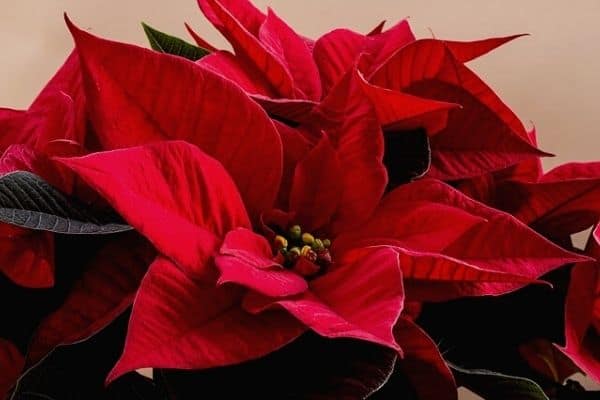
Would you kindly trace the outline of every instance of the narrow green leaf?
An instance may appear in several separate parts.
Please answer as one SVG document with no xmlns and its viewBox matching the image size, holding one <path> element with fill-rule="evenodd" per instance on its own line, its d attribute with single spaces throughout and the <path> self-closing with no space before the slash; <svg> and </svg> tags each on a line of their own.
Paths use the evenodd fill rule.
<svg viewBox="0 0 600 400">
<path fill-rule="evenodd" d="M 486 370 L 470 370 L 459 367 L 455 365 L 449 364 L 453 372 L 458 385 L 466 388 L 487 400 L 503 400 L 507 399 L 516 400 L 549 400 L 539 385 L 530 379 L 502 374 Z"/>
<path fill-rule="evenodd" d="M 208 50 L 189 43 L 181 39 L 157 30 L 142 22 L 142 26 L 149 41 L 152 49 L 160 52 L 183 57 L 193 61 L 195 61 L 210 53 Z"/>
</svg>

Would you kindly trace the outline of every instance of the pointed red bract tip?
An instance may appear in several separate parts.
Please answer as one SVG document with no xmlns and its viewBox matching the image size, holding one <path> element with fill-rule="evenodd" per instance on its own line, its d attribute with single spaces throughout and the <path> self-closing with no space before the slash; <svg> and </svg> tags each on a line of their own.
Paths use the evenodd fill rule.
<svg viewBox="0 0 600 400">
<path fill-rule="evenodd" d="M 382 33 L 385 25 L 387 21 L 386 20 L 382 20 L 381 22 L 368 33 L 367 36 L 373 36 Z"/>
<path fill-rule="evenodd" d="M 461 62 L 466 63 L 482 56 L 518 38 L 529 35 L 527 32 L 522 34 L 518 34 L 501 37 L 496 37 L 473 41 L 466 42 L 458 41 L 444 41 L 456 59 Z"/>
<path fill-rule="evenodd" d="M 199 46 L 203 48 L 212 52 L 218 51 L 218 49 L 209 43 L 205 40 L 196 32 L 193 29 L 186 21 L 184 25 L 187 31 L 192 38 L 196 43 Z"/>
<path fill-rule="evenodd" d="M 69 17 L 66 11 L 63 13 L 63 17 L 68 28 L 73 35 L 73 31 L 76 31 L 80 29 L 77 27 L 76 26 Z"/>
<path fill-rule="evenodd" d="M 80 48 L 81 41 L 87 36 L 92 36 L 91 34 L 80 28 L 70 19 L 66 12 L 64 14 L 64 19 L 74 41 L 77 48 Z"/>
</svg>

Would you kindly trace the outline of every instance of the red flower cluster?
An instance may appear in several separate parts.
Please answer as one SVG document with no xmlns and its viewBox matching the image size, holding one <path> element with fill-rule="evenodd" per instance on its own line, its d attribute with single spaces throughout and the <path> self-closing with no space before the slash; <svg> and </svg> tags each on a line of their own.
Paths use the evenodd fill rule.
<svg viewBox="0 0 600 400">
<path fill-rule="evenodd" d="M 278 351 L 309 330 L 328 339 L 349 338 L 388 348 L 398 356 L 395 373 L 406 376 L 420 399 L 456 399 L 456 381 L 433 341 L 417 324 L 422 305 L 475 296 L 503 295 L 531 284 L 544 284 L 542 276 L 562 266 L 575 263 L 566 304 L 566 343 L 563 351 L 584 371 L 600 381 L 600 311 L 597 233 L 584 253 L 571 246 L 570 235 L 596 225 L 600 216 L 600 163 L 569 164 L 543 174 L 534 136 L 484 82 L 464 64 L 517 37 L 466 42 L 415 38 L 405 20 L 384 31 L 383 23 L 366 35 L 340 28 L 314 40 L 299 35 L 271 10 L 266 15 L 244 0 L 198 0 L 202 12 L 229 41 L 235 53 L 216 49 L 192 32 L 197 44 L 211 53 L 196 61 L 99 38 L 81 30 L 66 19 L 77 48 L 27 111 L 0 109 L 0 168 L 6 178 L 21 170 L 33 173 L 70 198 L 96 209 L 112 208 L 136 231 L 106 237 L 54 308 L 43 313 L 23 343 L 0 330 L 0 397 L 11 391 L 21 374 L 40 363 L 56 346 L 72 344 L 95 334 L 132 306 L 123 353 L 107 378 L 107 383 L 140 368 L 199 370 L 245 363 Z M 61 284 L 55 269 L 56 229 L 30 228 L 1 219 L 0 270 L 21 291 L 35 291 Z M 0 198 L 19 195 L 0 190 Z"/>
</svg>

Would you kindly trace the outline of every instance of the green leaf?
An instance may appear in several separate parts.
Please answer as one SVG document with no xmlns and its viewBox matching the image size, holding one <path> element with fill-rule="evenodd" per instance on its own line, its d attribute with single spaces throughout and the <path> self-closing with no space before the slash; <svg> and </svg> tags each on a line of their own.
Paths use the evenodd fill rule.
<svg viewBox="0 0 600 400">
<path fill-rule="evenodd" d="M 549 400 L 539 385 L 530 379 L 502 374 L 486 370 L 470 370 L 461 368 L 455 365 L 449 364 L 453 372 L 458 385 L 468 389 L 487 400 L 503 400 L 507 399 L 516 400 Z"/>
<path fill-rule="evenodd" d="M 76 200 L 68 197 L 36 175 L 26 171 L 16 171 L 0 177 L 0 222 L 6 223 L 29 229 L 46 231 L 64 234 L 110 234 L 132 230 L 131 226 L 124 224 L 115 214 L 101 214 L 82 204 Z"/>
<path fill-rule="evenodd" d="M 211 52 L 207 50 L 189 43 L 181 39 L 159 31 L 142 22 L 143 28 L 150 43 L 152 49 L 160 52 L 183 57 L 193 61 L 198 60 Z"/>
</svg>

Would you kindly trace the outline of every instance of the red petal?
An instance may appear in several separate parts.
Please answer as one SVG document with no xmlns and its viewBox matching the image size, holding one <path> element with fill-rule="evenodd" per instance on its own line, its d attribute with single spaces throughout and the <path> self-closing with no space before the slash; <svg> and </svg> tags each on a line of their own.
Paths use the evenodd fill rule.
<svg viewBox="0 0 600 400">
<path fill-rule="evenodd" d="M 25 130 L 25 123 L 27 116 L 27 112 L 22 110 L 16 110 L 4 108 L 0 108 L 0 152 L 3 152 L 10 146 L 17 143 L 28 143 L 31 139 L 31 133 Z"/>
<path fill-rule="evenodd" d="M 184 266 L 194 269 L 202 267 L 214 249 L 217 237 L 222 237 L 233 228 L 250 226 L 244 207 L 235 186 L 222 166 L 193 145 L 183 142 L 163 142 L 144 146 L 91 154 L 83 157 L 57 159 L 62 163 L 73 170 L 104 197 L 133 226 L 146 237 L 164 254 L 171 257 Z"/>
<path fill-rule="evenodd" d="M 265 14 L 258 9 L 248 0 L 218 0 L 221 7 L 234 17 L 248 32 L 257 37 L 261 26 L 266 18 Z M 218 12 L 214 11 L 214 2 L 207 0 L 199 0 L 198 2 L 199 6 L 207 19 L 220 30 L 224 28 L 224 25 Z"/>
<path fill-rule="evenodd" d="M 313 123 L 313 117 L 311 113 L 317 105 L 315 101 L 303 99 L 276 99 L 270 98 L 260 95 L 252 95 L 251 97 L 265 109 L 269 114 L 281 119 L 297 123 Z"/>
<path fill-rule="evenodd" d="M 96 255 L 82 276 L 72 289 L 60 308 L 45 318 L 38 327 L 29 345 L 27 359 L 28 366 L 34 365 L 59 345 L 71 344 L 87 338 L 104 328 L 131 305 L 136 291 L 151 261 L 152 250 L 147 243 L 132 236 L 124 240 L 123 237 L 116 242 L 110 243 Z"/>
<path fill-rule="evenodd" d="M 358 72 L 351 70 L 322 103 L 316 113 L 324 120 L 324 124 L 335 149 L 343 171 L 340 177 L 343 187 L 339 209 L 334 218 L 332 230 L 336 232 L 347 230 L 365 220 L 378 204 L 387 184 L 387 173 L 382 163 L 383 155 L 383 135 L 374 109 L 368 99 L 360 95 L 360 83 Z"/>
<path fill-rule="evenodd" d="M 542 162 L 538 157 L 525 160 L 511 167 L 497 172 L 476 177 L 459 182 L 456 187 L 471 198 L 489 205 L 506 210 L 506 200 L 519 202 L 523 201 L 522 197 L 511 192 L 511 185 L 504 185 L 505 181 L 514 181 L 537 182 L 543 174 Z M 531 144 L 535 146 L 537 142 L 535 129 L 527 133 Z"/>
<path fill-rule="evenodd" d="M 85 131 L 81 127 L 76 132 L 75 111 L 75 105 L 70 97 L 61 92 L 57 92 L 52 95 L 47 95 L 43 111 L 38 111 L 39 115 L 29 110 L 29 122 L 36 125 L 35 129 L 37 138 L 35 148 L 42 153 L 48 143 L 57 140 L 65 139 L 83 143 Z M 37 118 L 38 122 L 32 122 Z"/>
<path fill-rule="evenodd" d="M 298 93 L 297 97 L 306 98 L 313 100 L 320 100 L 321 96 L 321 83 L 317 67 L 313 59 L 312 54 L 303 38 L 299 35 L 280 18 L 269 8 L 266 19 L 260 28 L 259 34 L 259 38 L 261 42 L 279 61 L 289 72 L 294 82 L 294 86 Z"/>
<path fill-rule="evenodd" d="M 216 257 L 215 262 L 221 273 L 218 281 L 219 285 L 226 283 L 235 283 L 270 297 L 283 297 L 298 294 L 307 290 L 308 286 L 304 278 L 291 271 L 285 269 L 273 260 L 272 250 L 265 238 L 245 229 L 236 229 L 228 233 L 220 250 L 220 255 Z"/>
<path fill-rule="evenodd" d="M 47 182 L 58 189 L 67 194 L 72 194 L 74 187 L 73 174 L 68 170 L 52 161 L 50 157 L 54 155 L 66 156 L 81 155 L 81 146 L 73 142 L 62 140 L 55 140 L 46 144 L 44 152 L 37 151 L 33 148 L 27 145 L 17 144 L 9 146 L 0 158 L 0 174 L 4 174 L 16 171 L 29 171 L 41 177 Z"/>
<path fill-rule="evenodd" d="M 398 365 L 403 373 L 407 376 L 420 400 L 456 400 L 458 395 L 455 381 L 452 374 L 433 340 L 420 328 L 408 319 L 400 318 L 394 329 L 394 333 L 396 340 L 401 346 L 404 352 L 404 358 L 398 361 Z"/>
<path fill-rule="evenodd" d="M 417 41 L 404 47 L 385 63 L 369 80 L 372 84 L 394 90 L 404 91 L 411 94 L 442 101 L 461 104 L 463 109 L 451 111 L 447 128 L 431 138 L 432 153 L 432 167 L 428 175 L 439 179 L 454 180 L 475 176 L 505 168 L 528 158 L 545 155 L 529 143 L 525 129 L 514 113 L 505 105 L 484 82 L 455 58 L 443 42 L 430 39 Z"/>
<path fill-rule="evenodd" d="M 391 244 L 415 250 L 434 252 L 438 252 L 454 242 L 475 225 L 485 221 L 485 219 L 459 208 L 437 202 L 419 201 L 410 201 L 403 198 L 404 191 L 396 189 L 386 196 L 367 222 L 351 232 L 341 234 L 333 243 L 333 250 L 336 256 L 351 248 L 376 244 Z"/>
<path fill-rule="evenodd" d="M 219 50 L 205 40 L 198 34 L 194 31 L 188 23 L 184 23 L 186 29 L 190 35 L 199 47 L 203 48 L 212 52 L 215 52 Z"/>
<path fill-rule="evenodd" d="M 428 201 L 437 202 L 456 207 L 486 220 L 475 225 L 440 252 L 486 270 L 509 273 L 535 279 L 555 268 L 568 263 L 587 260 L 587 258 L 564 250 L 544 238 L 510 215 L 485 206 L 465 196 L 449 186 L 435 180 L 421 180 L 398 188 L 392 193 L 405 201 Z M 490 284 L 497 293 L 512 290 L 523 284 Z M 503 241 L 492 239 L 502 232 Z"/>
<path fill-rule="evenodd" d="M 273 312 L 260 315 L 252 315 L 244 311 L 238 304 L 236 291 L 204 285 L 186 276 L 177 266 L 165 259 L 159 258 L 154 262 L 143 281 L 135 300 L 123 355 L 106 380 L 110 382 L 127 372 L 146 367 L 185 369 L 201 369 L 234 364 L 264 356 L 290 342 L 306 330 L 303 326 L 282 312 Z"/>
<path fill-rule="evenodd" d="M 19 170 L 32 172 L 42 177 L 53 185 L 59 184 L 58 186 L 62 188 L 60 179 L 56 179 L 56 172 L 53 168 L 52 163 L 47 157 L 41 155 L 28 145 L 18 144 L 13 144 L 6 149 L 0 158 L 0 173 L 2 175 Z"/>
<path fill-rule="evenodd" d="M 406 283 L 406 295 L 410 300 L 432 302 L 446 301 L 457 298 L 469 296 L 479 296 L 501 294 L 506 290 L 500 284 L 516 284 L 522 286 L 535 282 L 532 278 L 515 273 L 507 273 L 484 269 L 457 259 L 439 254 L 431 253 L 416 252 L 400 248 L 394 248 L 399 254 L 401 267 Z"/>
<path fill-rule="evenodd" d="M 386 22 L 388 21 L 384 20 L 383 20 L 368 33 L 367 32 L 367 36 L 373 36 L 382 33 Z"/>
<path fill-rule="evenodd" d="M 16 383 L 21 373 L 24 366 L 24 359 L 16 347 L 10 342 L 0 337 L 0 371 L 2 371 L 0 374 L 0 399 L 4 399 L 7 394 Z"/>
<path fill-rule="evenodd" d="M 72 52 L 63 65 L 39 94 L 27 111 L 21 111 L 6 109 L 0 109 L 0 151 L 4 151 L 8 146 L 16 144 L 27 145 L 39 151 L 43 151 L 45 145 L 50 141 L 56 139 L 67 139 L 82 142 L 85 131 L 86 116 L 85 104 L 78 58 L 76 53 Z"/>
<path fill-rule="evenodd" d="M 324 136 L 320 141 L 298 164 L 295 171 L 290 197 L 289 210 L 296 213 L 297 221 L 308 231 L 314 231 L 328 223 L 338 207 L 341 198 L 343 187 L 340 177 L 344 172 L 335 150 L 332 146 L 328 137 Z"/>
<path fill-rule="evenodd" d="M 43 146 L 48 142 L 55 139 L 68 139 L 79 143 L 83 143 L 86 130 L 87 116 L 85 95 L 83 88 L 81 69 L 77 52 L 73 51 L 61 67 L 36 98 L 29 108 L 30 119 L 40 119 L 36 140 L 39 146 Z"/>
<path fill-rule="evenodd" d="M 215 73 L 233 81 L 249 94 L 258 94 L 270 96 L 275 95 L 269 84 L 265 79 L 261 71 L 257 70 L 253 65 L 240 58 L 236 57 L 228 51 L 217 51 L 198 60 L 197 64 L 202 65 L 209 69 Z"/>
<path fill-rule="evenodd" d="M 103 148 L 110 149 L 133 146 L 168 139 L 182 139 L 197 145 L 204 151 L 222 163 L 236 183 L 252 216 L 258 216 L 262 210 L 271 208 L 276 196 L 281 176 L 281 143 L 272 123 L 263 110 L 246 96 L 236 85 L 187 60 L 178 57 L 161 54 L 134 46 L 103 40 L 80 30 L 68 22 L 77 44 L 83 67 L 90 110 L 95 132 Z"/>
<path fill-rule="evenodd" d="M 538 181 L 543 174 L 543 170 L 541 158 L 537 157 L 523 161 L 505 171 L 499 171 L 499 179 L 511 179 L 529 181 Z M 532 145 L 537 146 L 537 137 L 535 128 L 527 132 L 528 140 Z"/>
<path fill-rule="evenodd" d="M 349 264 L 344 265 L 311 282 L 310 291 L 294 298 L 276 301 L 262 296 L 250 294 L 244 301 L 245 307 L 253 312 L 260 312 L 275 305 L 283 307 L 295 317 L 319 334 L 331 338 L 346 337 L 369 341 L 399 350 L 392 333 L 392 329 L 400 314 L 404 298 L 401 274 L 396 253 L 388 249 L 379 249 L 370 252 L 367 256 Z"/>
<path fill-rule="evenodd" d="M 403 47 L 416 40 L 414 35 L 407 20 L 406 19 L 398 22 L 394 26 L 380 34 L 369 38 L 369 42 L 366 51 L 372 58 L 367 69 L 363 71 L 365 74 L 369 75 L 377 69 L 384 63 L 397 51 Z"/>
<path fill-rule="evenodd" d="M 347 29 L 336 29 L 324 35 L 316 41 L 313 52 L 313 56 L 318 67 L 323 89 L 323 93 L 328 94 L 356 62 L 365 45 L 365 36 Z"/>
<path fill-rule="evenodd" d="M 464 41 L 451 41 L 443 40 L 444 43 L 449 49 L 457 60 L 463 63 L 468 62 L 482 56 L 491 51 L 513 40 L 528 35 L 526 34 L 519 34 L 503 37 L 497 37 L 480 40 L 462 42 Z"/>
<path fill-rule="evenodd" d="M 509 182 L 501 186 L 498 190 L 502 196 L 498 200 L 498 206 L 510 212 L 525 223 L 533 226 L 538 230 L 552 237 L 568 235 L 585 229 L 594 224 L 600 218 L 600 162 L 570 163 L 556 168 L 541 177 L 538 183 L 520 182 Z"/>
<path fill-rule="evenodd" d="M 567 356 L 587 375 L 596 382 L 600 382 L 600 361 L 597 355 L 600 350 L 600 346 L 599 344 L 600 338 L 597 333 L 591 333 L 583 343 L 571 345 L 565 348 L 559 347 L 559 349 Z"/>
<path fill-rule="evenodd" d="M 360 80 L 364 94 L 369 98 L 374 107 L 380 122 L 384 129 L 391 130 L 412 130 L 420 128 L 424 128 L 430 135 L 438 132 L 447 126 L 448 114 L 450 110 L 460 107 L 458 104 L 449 103 L 427 99 L 400 92 L 387 89 L 369 84 L 361 75 Z"/>
<path fill-rule="evenodd" d="M 317 40 L 313 53 L 316 62 L 322 79 L 324 93 L 330 92 L 333 88 L 351 68 L 355 66 L 360 56 L 364 53 L 366 57 L 363 72 L 369 75 L 378 68 L 395 52 L 415 39 L 407 21 L 404 19 L 383 33 L 375 34 L 371 33 L 366 36 L 346 29 L 337 29 L 326 34 Z"/>
<path fill-rule="evenodd" d="M 256 13 L 238 12 L 239 7 L 233 2 L 229 2 L 229 9 L 216 0 L 198 0 L 201 9 L 204 14 L 231 44 L 235 51 L 237 56 L 245 58 L 253 63 L 257 69 L 263 71 L 267 79 L 282 97 L 295 98 L 292 78 L 290 73 L 277 57 L 266 48 L 257 38 L 257 33 L 245 28 L 244 23 L 252 24 L 247 28 L 255 29 L 257 20 Z M 245 1 L 238 5 L 245 8 L 250 4 Z"/>
<path fill-rule="evenodd" d="M 219 2 L 223 8 L 227 10 L 249 33 L 255 37 L 259 36 L 260 27 L 264 23 L 266 16 L 263 12 L 258 9 L 250 2 L 246 0 L 219 0 Z M 203 12 L 209 21 L 220 30 L 223 26 L 221 19 L 213 12 L 209 1 L 205 0 L 199 0 L 198 3 Z M 303 39 L 310 50 L 312 51 L 314 44 L 313 40 L 309 38 L 303 37 Z"/>
<path fill-rule="evenodd" d="M 312 146 L 303 133 L 302 128 L 293 128 L 285 124 L 275 121 L 275 123 L 281 139 L 283 147 L 283 175 L 277 202 L 277 208 L 284 209 L 289 205 L 289 197 L 296 167 L 300 160 L 306 156 Z"/>
<path fill-rule="evenodd" d="M 566 343 L 565 347 L 560 349 L 588 375 L 597 381 L 600 381 L 600 332 L 597 328 L 599 318 L 597 311 L 600 300 L 600 264 L 596 262 L 588 262 L 575 265 L 571 272 L 571 277 L 565 307 L 565 331 Z M 588 243 L 587 253 L 597 258 L 600 254 L 600 246 L 594 234 Z"/>
<path fill-rule="evenodd" d="M 534 279 L 514 273 L 506 273 L 483 269 L 477 266 L 442 254 L 411 250 L 402 247 L 402 243 L 390 240 L 380 239 L 374 239 L 370 241 L 360 241 L 356 245 L 367 246 L 387 247 L 398 253 L 402 273 L 405 283 L 406 296 L 410 301 L 429 302 L 447 301 L 453 299 L 468 296 L 478 296 L 496 294 L 497 284 L 519 284 L 523 286 L 534 282 Z M 364 256 L 365 250 L 359 248 L 337 256 L 337 260 L 357 260 Z"/>
<path fill-rule="evenodd" d="M 30 288 L 46 288 L 54 286 L 54 240 L 53 233 L 29 230 L 6 224 L 0 224 L 0 255 L 3 261 L 0 265 L 0 271 L 16 284 Z"/>
</svg>

